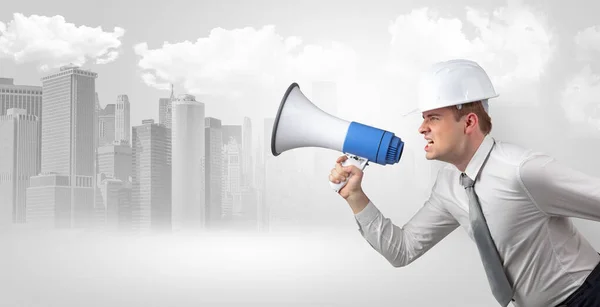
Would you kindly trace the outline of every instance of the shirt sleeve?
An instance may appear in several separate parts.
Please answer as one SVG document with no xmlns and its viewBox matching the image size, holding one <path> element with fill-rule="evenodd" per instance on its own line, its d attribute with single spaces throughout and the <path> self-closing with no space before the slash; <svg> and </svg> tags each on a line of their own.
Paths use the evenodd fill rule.
<svg viewBox="0 0 600 307">
<path fill-rule="evenodd" d="M 436 203 L 438 200 L 434 191 L 422 208 L 402 227 L 393 224 L 391 220 L 385 217 L 371 201 L 361 212 L 354 215 L 359 227 L 359 232 L 375 250 L 383 256 L 395 267 L 400 267 L 405 266 L 417 259 L 459 226 L 459 224 L 451 214 Z"/>
<path fill-rule="evenodd" d="M 600 221 L 600 179 L 589 175 L 569 167 L 546 155 L 537 155 L 523 161 L 519 168 L 519 175 L 522 186 L 537 207 L 547 215 L 571 217 Z"/>
</svg>

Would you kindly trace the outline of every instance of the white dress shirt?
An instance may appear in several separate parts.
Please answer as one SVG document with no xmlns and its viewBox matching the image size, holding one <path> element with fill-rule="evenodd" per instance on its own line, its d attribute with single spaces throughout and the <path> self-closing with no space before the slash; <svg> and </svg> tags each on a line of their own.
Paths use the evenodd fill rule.
<svg viewBox="0 0 600 307">
<path fill-rule="evenodd" d="M 549 156 L 496 140 L 487 135 L 464 171 L 475 183 L 474 187 L 493 238 L 503 262 L 509 280 L 515 289 L 513 306 L 540 307 L 556 306 L 577 289 L 600 261 L 600 255 L 576 229 L 568 217 L 574 217 L 600 221 L 600 180 L 564 166 Z M 355 216 L 360 232 L 373 248 L 382 255 L 395 267 L 405 266 L 417 259 L 450 233 L 460 226 L 473 238 L 470 226 L 468 196 L 459 181 L 460 171 L 454 166 L 449 164 L 440 170 L 430 196 L 421 209 L 401 228 L 384 216 L 372 202 Z M 489 159 L 484 160 L 489 151 Z"/>
</svg>

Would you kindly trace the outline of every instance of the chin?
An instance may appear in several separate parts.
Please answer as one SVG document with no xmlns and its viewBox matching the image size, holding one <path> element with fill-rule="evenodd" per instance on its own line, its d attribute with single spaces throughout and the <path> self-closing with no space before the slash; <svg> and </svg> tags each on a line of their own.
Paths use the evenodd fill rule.
<svg viewBox="0 0 600 307">
<path fill-rule="evenodd" d="M 428 160 L 432 160 L 436 159 L 436 156 L 432 153 L 426 153 L 425 158 Z"/>
</svg>

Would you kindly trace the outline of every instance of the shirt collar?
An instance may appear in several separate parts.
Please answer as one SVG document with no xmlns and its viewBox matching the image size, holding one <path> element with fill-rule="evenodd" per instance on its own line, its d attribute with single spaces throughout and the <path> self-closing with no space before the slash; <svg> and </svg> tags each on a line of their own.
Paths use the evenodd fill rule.
<svg viewBox="0 0 600 307">
<path fill-rule="evenodd" d="M 495 142 L 494 138 L 488 135 L 485 135 L 484 139 L 466 167 L 465 172 L 468 177 L 475 181 L 477 176 L 479 173 L 481 168 L 492 148 Z"/>
</svg>

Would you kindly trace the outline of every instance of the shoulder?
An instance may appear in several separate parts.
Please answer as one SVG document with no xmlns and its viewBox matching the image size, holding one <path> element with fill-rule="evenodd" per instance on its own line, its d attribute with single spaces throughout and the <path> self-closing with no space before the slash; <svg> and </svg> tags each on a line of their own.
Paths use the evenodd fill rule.
<svg viewBox="0 0 600 307">
<path fill-rule="evenodd" d="M 553 159 L 551 156 L 543 152 L 528 148 L 513 143 L 497 140 L 496 141 L 495 147 L 490 158 L 495 170 L 503 172 L 506 177 L 515 179 L 518 181 L 522 181 L 525 176 L 528 180 L 532 177 L 537 177 L 539 174 L 538 169 Z"/>
<path fill-rule="evenodd" d="M 492 152 L 492 156 L 500 162 L 507 164 L 507 166 L 512 166 L 517 167 L 525 161 L 535 156 L 543 154 L 532 149 L 528 148 L 512 143 L 496 139 L 494 148 Z"/>
</svg>

